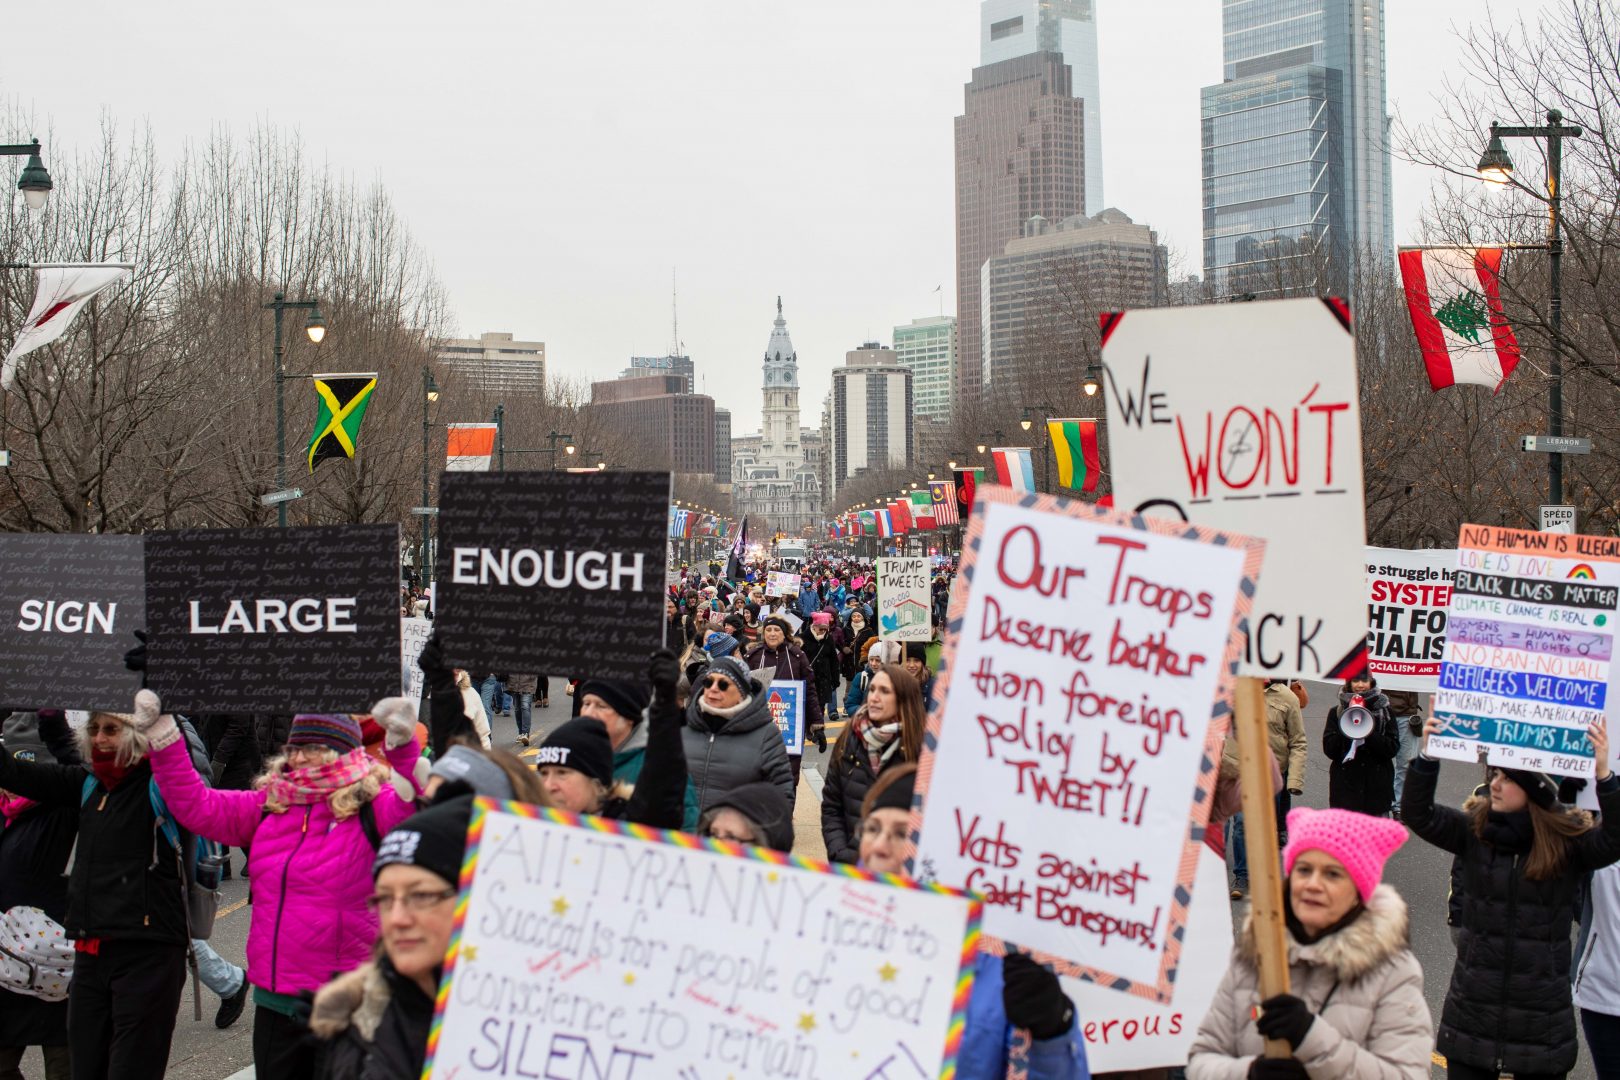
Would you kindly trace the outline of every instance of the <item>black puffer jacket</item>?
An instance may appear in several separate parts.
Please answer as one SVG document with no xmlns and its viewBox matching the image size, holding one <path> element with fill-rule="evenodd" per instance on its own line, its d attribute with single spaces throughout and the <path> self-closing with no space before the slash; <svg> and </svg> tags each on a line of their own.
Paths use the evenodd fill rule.
<svg viewBox="0 0 1620 1080">
<path fill-rule="evenodd" d="M 421 1075 L 434 1011 L 434 1002 L 415 982 L 398 974 L 384 956 L 328 983 L 316 995 L 310 1021 L 311 1032 L 324 1042 L 316 1074 L 322 1080 L 415 1080 Z"/>
<path fill-rule="evenodd" d="M 1332 808 L 1349 810 L 1376 816 L 1387 815 L 1393 802 L 1394 761 L 1399 750 L 1399 732 L 1387 698 L 1375 688 L 1363 695 L 1364 704 L 1376 721 L 1372 732 L 1363 738 L 1352 759 L 1345 761 L 1354 741 L 1340 729 L 1339 717 L 1350 699 L 1350 691 L 1341 691 L 1340 704 L 1330 709 L 1324 726 L 1322 747 L 1330 762 L 1330 782 L 1329 803 Z"/>
<path fill-rule="evenodd" d="M 682 737 L 687 766 L 700 808 L 706 810 L 717 799 L 743 785 L 761 780 L 775 783 L 791 806 L 795 795 L 794 779 L 783 739 L 767 708 L 765 692 L 754 685 L 747 690 L 752 696 L 730 717 L 716 715 L 703 708 L 701 691 L 695 686 L 688 702 Z M 729 658 L 706 670 L 715 670 L 734 658 Z M 740 664 L 731 671 L 740 673 Z"/>
<path fill-rule="evenodd" d="M 907 762 L 898 748 L 882 764 L 878 774 L 873 773 L 870 757 L 858 730 L 864 723 L 864 714 L 858 714 L 833 748 L 832 760 L 827 772 L 822 793 L 821 816 L 823 837 L 830 862 L 854 864 L 859 861 L 861 806 L 881 771 Z"/>
<path fill-rule="evenodd" d="M 1550 881 L 1529 881 L 1522 872 L 1530 836 L 1527 824 L 1516 834 L 1505 827 L 1496 844 L 1476 836 L 1469 817 L 1457 809 L 1434 805 L 1439 763 L 1421 758 L 1412 762 L 1403 791 L 1402 820 L 1419 836 L 1456 856 L 1457 954 L 1437 1036 L 1437 1052 L 1466 1065 L 1518 1074 L 1563 1074 L 1574 1067 L 1577 1057 L 1577 1036 L 1570 988 L 1571 938 L 1579 882 L 1586 873 L 1620 861 L 1620 779 L 1612 776 L 1597 786 L 1603 825 L 1570 841 L 1570 859 L 1562 876 Z"/>
</svg>

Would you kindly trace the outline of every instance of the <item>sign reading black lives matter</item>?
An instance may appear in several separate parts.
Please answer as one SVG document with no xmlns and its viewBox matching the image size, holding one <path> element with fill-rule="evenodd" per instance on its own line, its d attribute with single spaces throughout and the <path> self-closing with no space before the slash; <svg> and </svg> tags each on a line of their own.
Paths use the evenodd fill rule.
<svg viewBox="0 0 1620 1080">
<path fill-rule="evenodd" d="M 147 682 L 168 710 L 188 712 L 367 712 L 377 699 L 400 694 L 399 528 L 392 524 L 275 529 L 173 531 L 150 534 L 146 540 L 146 604 L 149 634 Z"/>
<path fill-rule="evenodd" d="M 644 679 L 649 654 L 663 645 L 670 475 L 666 473 L 571 473 L 547 472 L 445 474 L 441 481 L 436 625 L 445 660 L 455 666 L 499 671 L 573 673 L 599 678 Z"/>
<path fill-rule="evenodd" d="M 141 537 L 114 535 L 0 534 L 0 563 L 6 570 L 0 577 L 0 706 L 22 709 L 48 707 L 128 712 L 141 680 L 123 664 L 123 655 L 138 643 L 133 632 L 145 627 L 143 545 Z"/>
</svg>

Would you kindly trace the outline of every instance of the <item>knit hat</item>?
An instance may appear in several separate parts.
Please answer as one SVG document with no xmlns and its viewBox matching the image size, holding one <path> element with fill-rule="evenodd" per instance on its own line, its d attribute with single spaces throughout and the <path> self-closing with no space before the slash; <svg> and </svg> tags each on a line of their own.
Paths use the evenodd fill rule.
<svg viewBox="0 0 1620 1080">
<path fill-rule="evenodd" d="M 899 776 L 882 790 L 874 801 L 871 810 L 890 808 L 910 811 L 913 800 L 915 783 L 915 769 L 910 769 L 903 775 Z"/>
<path fill-rule="evenodd" d="M 824 611 L 817 611 L 811 617 L 812 624 L 828 626 L 832 623 L 832 613 Z"/>
<path fill-rule="evenodd" d="M 299 714 L 293 718 L 286 746 L 311 745 L 329 748 L 342 755 L 361 747 L 364 743 L 360 725 L 353 715 L 346 714 Z"/>
<path fill-rule="evenodd" d="M 452 744 L 443 756 L 433 763 L 428 775 L 442 777 L 447 782 L 463 782 L 476 795 L 508 801 L 515 799 L 514 792 L 509 777 L 487 755 L 464 744 Z"/>
<path fill-rule="evenodd" d="M 734 655 L 715 659 L 700 672 L 693 691 L 701 694 L 703 678 L 710 674 L 718 674 L 732 681 L 741 691 L 745 699 L 752 697 L 755 692 L 755 685 L 753 675 L 745 664 Z"/>
<path fill-rule="evenodd" d="M 928 643 L 919 641 L 907 641 L 904 646 L 904 653 L 905 659 L 910 660 L 914 659 L 926 664 L 927 660 Z"/>
<path fill-rule="evenodd" d="M 559 766 L 573 769 L 607 786 L 613 782 L 613 768 L 611 743 L 605 726 L 598 720 L 582 716 L 569 720 L 554 730 L 541 745 L 536 756 L 536 767 Z"/>
<path fill-rule="evenodd" d="M 743 785 L 730 791 L 710 804 L 705 813 L 724 808 L 733 809 L 758 827 L 769 847 L 785 852 L 791 851 L 794 843 L 794 829 L 792 819 L 792 810 L 778 785 L 762 781 Z"/>
<path fill-rule="evenodd" d="M 463 796 L 428 808 L 409 817 L 382 838 L 373 867 L 373 879 L 388 865 L 410 865 L 425 869 L 443 879 L 448 886 L 458 886 L 472 807 L 472 796 Z"/>
<path fill-rule="evenodd" d="M 704 641 L 704 649 L 711 657 L 718 658 L 730 656 L 736 652 L 740 646 L 736 638 L 728 634 L 717 632 L 711 632 Z"/>
<path fill-rule="evenodd" d="M 791 638 L 794 632 L 792 627 L 786 618 L 780 615 L 773 615 L 764 620 L 763 627 L 768 628 L 774 626 L 780 629 L 783 633 L 785 637 Z"/>
<path fill-rule="evenodd" d="M 747 618 L 739 612 L 734 612 L 724 618 L 724 625 L 731 629 L 734 634 L 740 633 L 747 625 Z"/>
<path fill-rule="evenodd" d="M 1544 809 L 1551 810 L 1559 799 L 1559 785 L 1546 774 L 1537 771 L 1504 768 L 1500 770 L 1505 777 L 1523 789 L 1530 802 Z"/>
<path fill-rule="evenodd" d="M 1378 886 L 1386 860 L 1407 840 L 1407 829 L 1393 820 L 1340 809 L 1315 810 L 1301 807 L 1290 810 L 1287 816 L 1288 843 L 1284 851 L 1284 872 L 1290 873 L 1299 855 L 1310 850 L 1320 850 L 1341 862 L 1350 875 L 1364 903 Z"/>
<path fill-rule="evenodd" d="M 3 736 L 0 740 L 6 749 L 16 760 L 29 762 L 40 761 L 51 762 L 55 760 L 40 735 L 37 712 L 14 712 L 5 718 L 3 725 Z"/>
<path fill-rule="evenodd" d="M 646 685 L 628 681 L 599 679 L 586 681 L 576 689 L 576 697 L 582 700 L 587 695 L 597 696 L 615 712 L 633 725 L 640 721 L 650 702 L 651 692 Z"/>
</svg>

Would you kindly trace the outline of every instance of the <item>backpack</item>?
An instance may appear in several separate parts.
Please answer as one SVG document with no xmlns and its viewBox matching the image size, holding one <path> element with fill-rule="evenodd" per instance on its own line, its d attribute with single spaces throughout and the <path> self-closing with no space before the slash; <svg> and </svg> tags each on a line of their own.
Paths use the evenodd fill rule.
<svg viewBox="0 0 1620 1080">
<path fill-rule="evenodd" d="M 63 928 L 37 907 L 20 905 L 0 914 L 0 989 L 53 1002 L 63 1001 L 67 998 L 74 960 L 74 949 Z"/>
</svg>

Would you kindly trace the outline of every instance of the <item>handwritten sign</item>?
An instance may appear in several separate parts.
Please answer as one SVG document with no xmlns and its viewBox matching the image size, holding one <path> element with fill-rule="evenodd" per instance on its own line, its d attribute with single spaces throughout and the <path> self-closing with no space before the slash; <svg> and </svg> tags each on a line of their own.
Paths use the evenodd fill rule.
<svg viewBox="0 0 1620 1080">
<path fill-rule="evenodd" d="M 1347 308 L 1335 300 L 1295 299 L 1130 312 L 1104 316 L 1103 332 L 1112 476 L 1117 506 L 1263 537 L 1268 545 L 1267 569 L 1255 601 L 1243 674 L 1341 681 L 1366 668 L 1366 591 L 1360 570 L 1365 544 L 1361 444 L 1356 364 Z"/>
<path fill-rule="evenodd" d="M 1483 747 L 1490 765 L 1550 772 L 1559 776 L 1590 775 L 1594 769 L 1587 726 L 1606 714 L 1617 610 L 1620 606 L 1620 539 L 1465 525 L 1460 532 L 1443 664 L 1432 711 L 1446 726 L 1428 741 L 1431 756 L 1474 761 Z"/>
<path fill-rule="evenodd" d="M 768 571 L 766 594 L 770 596 L 796 598 L 799 594 L 801 586 L 801 575 L 782 571 Z"/>
<path fill-rule="evenodd" d="M 457 918 L 429 1037 L 427 1077 L 477 1076 L 705 1080 L 728 1076 L 931 1077 L 952 1074 L 978 932 L 979 902 L 962 895 L 768 851 L 531 807 L 479 799 L 471 822 Z"/>
<path fill-rule="evenodd" d="M 876 560 L 877 612 L 880 633 L 885 639 L 901 641 L 932 641 L 931 619 L 930 574 L 928 559 L 924 556 L 881 558 Z"/>
<path fill-rule="evenodd" d="M 1231 689 L 1264 542 L 1199 526 L 1113 513 L 1077 503 L 990 486 L 980 489 L 967 534 L 960 586 L 953 592 L 941 670 L 949 688 L 929 720 L 930 740 L 920 763 L 915 864 L 922 878 L 984 894 L 986 935 L 1046 954 L 1064 971 L 1159 1001 L 1171 997 L 1200 844 L 1230 711 Z"/>
<path fill-rule="evenodd" d="M 406 617 L 401 619 L 401 645 L 402 679 L 404 695 L 413 702 L 420 700 L 424 687 L 424 674 L 417 663 L 423 648 L 433 632 L 433 622 L 426 618 Z"/>
<path fill-rule="evenodd" d="M 1368 591 L 1368 650 L 1370 671 L 1382 689 L 1429 692 L 1437 690 L 1444 648 L 1447 611 L 1451 596 L 1451 584 L 1456 572 L 1456 550 L 1440 549 L 1411 551 L 1370 547 L 1366 549 L 1366 576 Z"/>
<path fill-rule="evenodd" d="M 782 733 L 787 752 L 790 756 L 803 755 L 805 729 L 804 720 L 805 698 L 805 683 L 801 680 L 773 680 L 765 692 L 767 696 L 767 707 L 773 720 Z"/>
</svg>

